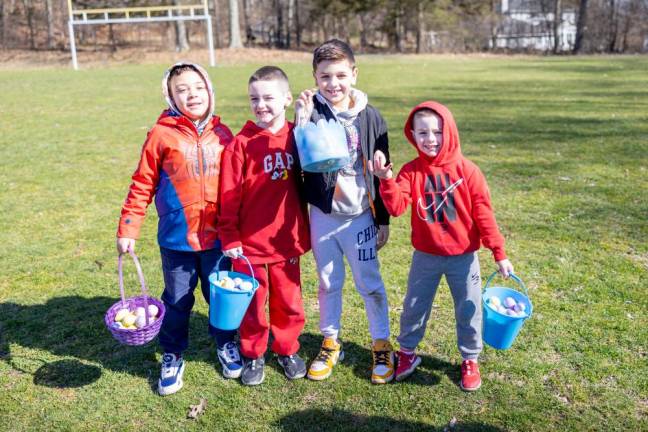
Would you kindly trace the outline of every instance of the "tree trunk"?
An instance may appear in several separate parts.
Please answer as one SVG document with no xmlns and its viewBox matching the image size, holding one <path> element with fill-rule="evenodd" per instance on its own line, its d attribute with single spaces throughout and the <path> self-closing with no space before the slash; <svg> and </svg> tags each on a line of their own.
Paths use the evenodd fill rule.
<svg viewBox="0 0 648 432">
<path fill-rule="evenodd" d="M 423 39 L 425 31 L 424 12 L 424 5 L 423 1 L 418 1 L 417 6 L 417 18 L 416 41 L 416 53 L 419 54 L 423 52 Z"/>
<path fill-rule="evenodd" d="M 214 37 L 215 47 L 220 48 L 221 46 L 221 40 L 219 30 L 219 25 L 220 9 L 219 5 L 218 0 L 213 0 L 213 11 L 212 28 Z"/>
<path fill-rule="evenodd" d="M 608 26 L 609 30 L 608 43 L 607 51 L 611 53 L 615 51 L 617 37 L 618 23 L 616 9 L 616 4 L 615 0 L 609 0 L 609 9 L 610 7 L 609 15 L 609 19 Z"/>
<path fill-rule="evenodd" d="M 113 26 L 113 24 L 109 24 L 108 26 L 109 34 L 109 41 L 110 49 L 111 53 L 115 53 L 117 49 Z"/>
<path fill-rule="evenodd" d="M 229 48 L 242 48 L 243 46 L 241 39 L 240 30 L 238 0 L 229 0 L 229 13 L 230 43 Z"/>
<path fill-rule="evenodd" d="M 34 50 L 36 49 L 35 42 L 35 31 L 34 14 L 34 10 L 32 0 L 23 0 L 23 4 L 24 4 L 29 32 L 29 43 L 30 49 Z"/>
<path fill-rule="evenodd" d="M 295 42 L 297 48 L 301 47 L 301 43 L 302 29 L 300 21 L 300 10 L 299 6 L 300 2 L 295 0 L 294 11 L 294 17 L 293 24 L 295 32 Z"/>
<path fill-rule="evenodd" d="M 283 31 L 284 27 L 283 18 L 283 4 L 282 0 L 274 0 L 275 13 L 276 19 L 276 39 L 275 44 L 277 48 L 282 48 L 284 44 L 283 37 Z"/>
<path fill-rule="evenodd" d="M 291 35 L 294 23 L 294 12 L 296 0 L 288 0 L 288 10 L 286 30 L 286 48 L 291 48 Z"/>
<path fill-rule="evenodd" d="M 554 0 L 554 8 L 553 33 L 553 53 L 556 54 L 560 51 L 560 30 L 562 18 L 562 0 Z"/>
<path fill-rule="evenodd" d="M 578 11 L 577 26 L 574 47 L 572 52 L 575 54 L 579 53 L 582 49 L 585 34 L 587 27 L 586 25 L 587 15 L 588 0 L 580 0 L 579 9 Z"/>
<path fill-rule="evenodd" d="M 360 52 L 364 52 L 368 46 L 367 35 L 367 27 L 365 21 L 366 17 L 365 13 L 360 13 L 356 16 L 358 16 L 359 29 L 360 33 Z"/>
<path fill-rule="evenodd" d="M 47 49 L 54 49 L 54 20 L 53 7 L 52 0 L 46 0 L 46 8 L 47 30 Z"/>
<path fill-rule="evenodd" d="M 176 45 L 176 51 L 182 52 L 190 50 L 189 43 L 187 38 L 187 34 L 185 22 L 186 21 L 181 20 L 175 21 Z M 180 5 L 180 0 L 173 0 L 173 5 L 177 6 Z"/>
</svg>

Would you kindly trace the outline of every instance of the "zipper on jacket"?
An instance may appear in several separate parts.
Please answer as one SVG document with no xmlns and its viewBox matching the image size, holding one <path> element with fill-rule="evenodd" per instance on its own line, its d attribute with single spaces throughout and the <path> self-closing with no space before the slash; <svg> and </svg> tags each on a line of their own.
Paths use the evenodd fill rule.
<svg viewBox="0 0 648 432">
<path fill-rule="evenodd" d="M 205 207 L 205 181 L 204 177 L 203 156 L 203 150 L 201 144 L 201 137 L 202 136 L 198 135 L 197 144 L 197 149 L 199 172 L 200 184 L 201 198 L 200 219 L 198 233 L 198 238 L 201 249 L 201 251 L 204 246 L 204 241 Z"/>
</svg>

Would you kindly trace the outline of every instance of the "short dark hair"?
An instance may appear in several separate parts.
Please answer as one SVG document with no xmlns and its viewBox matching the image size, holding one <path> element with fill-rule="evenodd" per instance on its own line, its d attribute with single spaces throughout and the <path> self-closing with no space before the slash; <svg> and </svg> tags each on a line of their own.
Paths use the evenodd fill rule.
<svg viewBox="0 0 648 432">
<path fill-rule="evenodd" d="M 275 66 L 264 66 L 259 69 L 252 74 L 249 79 L 248 84 L 249 85 L 257 81 L 279 81 L 285 83 L 286 86 L 289 87 L 289 81 L 287 76 L 284 71 L 280 68 Z"/>
<path fill-rule="evenodd" d="M 313 55 L 313 71 L 315 71 L 320 63 L 324 61 L 338 61 L 347 60 L 352 68 L 355 67 L 355 58 L 351 47 L 345 42 L 338 39 L 332 39 L 325 42 L 315 49 Z"/>
<path fill-rule="evenodd" d="M 174 66 L 169 73 L 168 81 L 171 82 L 170 81 L 173 77 L 178 76 L 186 72 L 188 72 L 192 71 L 198 73 L 202 78 L 202 74 L 198 71 L 198 69 L 192 65 L 186 64 L 179 64 L 181 65 Z"/>
</svg>

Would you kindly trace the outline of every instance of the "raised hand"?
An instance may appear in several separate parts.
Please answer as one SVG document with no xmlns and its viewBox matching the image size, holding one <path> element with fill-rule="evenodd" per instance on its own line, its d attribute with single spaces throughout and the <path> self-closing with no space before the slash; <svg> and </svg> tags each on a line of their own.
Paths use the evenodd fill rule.
<svg viewBox="0 0 648 432">
<path fill-rule="evenodd" d="M 313 98 L 315 93 L 315 89 L 307 89 L 302 91 L 295 103 L 295 124 L 298 126 L 303 126 L 309 121 L 314 108 Z"/>
<path fill-rule="evenodd" d="M 369 169 L 373 174 L 381 179 L 389 179 L 393 177 L 393 173 L 392 169 L 393 165 L 392 163 L 386 164 L 386 158 L 385 154 L 381 150 L 375 151 L 373 161 L 369 161 Z"/>
</svg>

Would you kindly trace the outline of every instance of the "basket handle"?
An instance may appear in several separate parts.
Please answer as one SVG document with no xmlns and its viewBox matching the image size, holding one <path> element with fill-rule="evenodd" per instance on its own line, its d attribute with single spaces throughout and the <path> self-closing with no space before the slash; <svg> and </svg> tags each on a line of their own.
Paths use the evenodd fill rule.
<svg viewBox="0 0 648 432">
<path fill-rule="evenodd" d="M 510 273 L 510 278 L 518 284 L 523 290 L 526 296 L 528 297 L 528 290 L 524 283 L 518 276 L 513 273 Z M 484 287 L 484 291 L 489 287 L 491 282 L 496 275 L 499 274 L 499 271 L 494 271 L 488 278 L 486 283 Z"/>
<path fill-rule="evenodd" d="M 254 273 L 253 268 L 248 258 L 244 255 L 240 255 L 237 259 L 242 258 L 245 260 L 248 265 L 251 277 L 255 280 L 256 280 Z M 216 264 L 216 268 L 220 269 L 220 264 L 221 260 L 225 257 L 225 255 L 221 255 Z"/>
<path fill-rule="evenodd" d="M 128 253 L 132 258 L 134 262 L 140 283 L 145 305 L 145 321 L 147 326 L 149 324 L 148 307 L 149 306 L 148 299 L 148 292 L 142 269 L 138 259 L 134 252 L 128 249 Z M 122 304 L 122 307 L 126 307 L 124 286 L 123 275 L 123 254 L 118 254 L 118 271 L 119 285 Z"/>
</svg>

